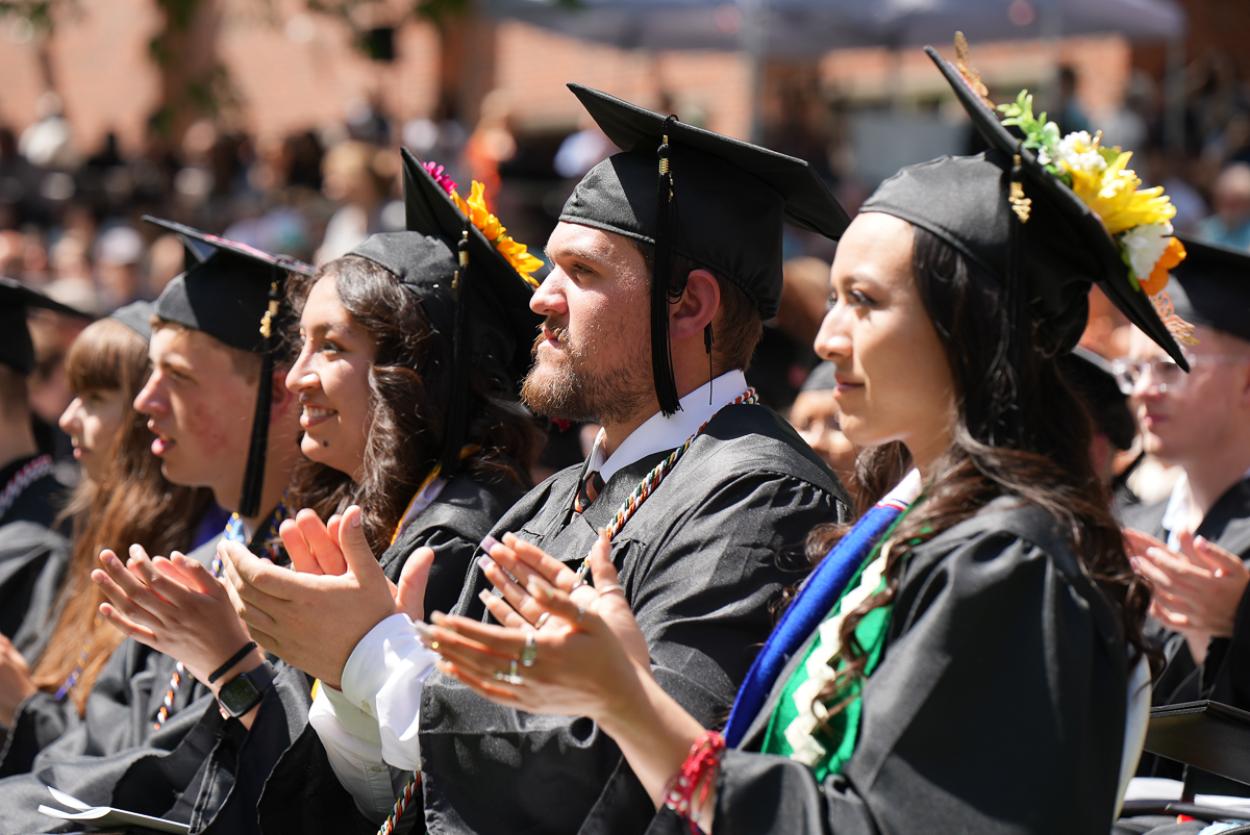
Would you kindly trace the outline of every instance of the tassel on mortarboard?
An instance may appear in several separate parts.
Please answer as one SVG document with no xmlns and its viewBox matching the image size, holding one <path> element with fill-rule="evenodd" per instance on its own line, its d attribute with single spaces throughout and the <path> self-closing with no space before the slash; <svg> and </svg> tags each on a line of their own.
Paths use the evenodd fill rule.
<svg viewBox="0 0 1250 835">
<path fill-rule="evenodd" d="M 467 291 L 467 281 L 470 263 L 469 254 L 469 231 L 466 226 L 457 245 L 458 266 L 452 281 L 452 293 L 455 299 L 454 330 L 452 337 L 453 351 L 450 374 L 449 398 L 444 426 L 444 443 L 440 458 L 441 473 L 445 476 L 457 469 L 460 459 L 461 448 L 467 433 L 466 422 L 468 390 L 468 379 L 473 370 L 470 366 L 469 355 L 469 325 L 468 308 L 471 296 Z"/>
<path fill-rule="evenodd" d="M 1007 270 L 1004 302 L 1007 309 L 1007 322 L 1008 332 L 1000 350 L 1000 358 L 1006 361 L 1007 380 L 1012 390 L 1007 396 L 995 435 L 1005 426 L 1019 426 L 1019 421 L 1008 416 L 1023 407 L 1022 398 L 1028 395 L 1020 390 L 1018 375 L 1023 366 L 1026 337 L 1024 330 L 1030 327 L 1028 308 L 1029 293 L 1023 269 L 1024 226 L 1031 216 L 1032 201 L 1024 193 L 1022 159 L 1018 149 L 1013 156 L 1010 174 L 1008 201 L 1010 207 L 1007 252 Z M 1004 437 L 998 439 L 1000 443 L 1009 443 L 1021 439 Z"/>
<path fill-rule="evenodd" d="M 248 456 L 238 511 L 243 518 L 255 517 L 260 511 L 260 501 L 263 488 L 267 453 L 268 432 L 272 395 L 272 379 L 274 367 L 274 331 L 278 314 L 280 309 L 282 277 L 276 272 L 269 286 L 268 304 L 259 326 L 259 331 L 263 340 L 263 346 L 256 404 L 253 416 Z"/>
<path fill-rule="evenodd" d="M 672 238 L 675 233 L 676 215 L 674 184 L 670 155 L 669 133 L 677 118 L 671 115 L 666 119 L 661 143 L 657 150 L 658 170 L 657 193 L 657 220 L 655 234 L 654 269 L 651 290 L 651 348 L 654 384 L 661 412 L 666 415 L 673 415 L 680 407 L 672 361 L 668 322 L 672 265 Z"/>
</svg>

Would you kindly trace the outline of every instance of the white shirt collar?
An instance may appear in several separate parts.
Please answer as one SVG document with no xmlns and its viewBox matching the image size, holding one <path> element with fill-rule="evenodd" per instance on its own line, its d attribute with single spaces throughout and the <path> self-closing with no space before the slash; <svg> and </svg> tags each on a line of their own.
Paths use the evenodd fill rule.
<svg viewBox="0 0 1250 835">
<path fill-rule="evenodd" d="M 1178 536 L 1179 532 L 1188 528 L 1192 512 L 1193 498 L 1189 486 L 1187 477 L 1183 472 L 1174 485 L 1167 504 L 1160 524 L 1168 536 L 1166 544 L 1171 548 L 1179 548 Z"/>
<path fill-rule="evenodd" d="M 1174 550 L 1179 548 L 1179 533 L 1190 528 L 1190 519 L 1195 517 L 1194 499 L 1186 474 L 1182 472 L 1172 490 L 1160 524 L 1167 534 L 1166 545 Z M 1250 479 L 1250 470 L 1243 475 L 1243 479 Z"/>
<path fill-rule="evenodd" d="M 679 446 L 718 411 L 742 394 L 748 387 L 743 370 L 733 369 L 700 386 L 680 399 L 681 409 L 668 418 L 658 411 L 631 433 L 612 454 L 605 458 L 603 449 L 604 433 L 601 429 L 595 440 L 585 473 L 597 471 L 605 482 L 621 469 L 649 455 Z"/>
</svg>

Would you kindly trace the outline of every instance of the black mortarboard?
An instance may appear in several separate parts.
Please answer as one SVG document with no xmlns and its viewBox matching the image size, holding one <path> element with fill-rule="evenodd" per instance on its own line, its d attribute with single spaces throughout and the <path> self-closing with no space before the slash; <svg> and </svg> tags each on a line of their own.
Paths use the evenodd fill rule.
<svg viewBox="0 0 1250 835">
<path fill-rule="evenodd" d="M 836 364 L 825 360 L 813 368 L 807 377 L 801 388 L 801 392 L 833 390 L 836 386 Z"/>
<path fill-rule="evenodd" d="M 704 267 L 743 290 L 765 320 L 776 314 L 782 288 L 782 225 L 784 220 L 836 240 L 849 222 L 845 212 L 807 162 L 689 125 L 581 85 L 568 85 L 602 130 L 623 151 L 596 165 L 580 182 L 564 206 L 559 220 L 593 227 L 637 240 L 655 247 L 651 300 L 652 363 L 660 409 L 668 415 L 679 408 L 670 355 L 667 301 L 685 287 L 669 285 L 673 252 Z"/>
<path fill-rule="evenodd" d="M 1183 242 L 1187 252 L 1185 260 L 1171 272 L 1175 283 L 1169 286 L 1169 293 L 1178 316 L 1195 325 L 1203 325 L 1250 342 L 1250 254 L 1184 238 Z"/>
<path fill-rule="evenodd" d="M 451 369 L 441 377 L 447 381 L 445 435 L 439 462 L 445 474 L 455 469 L 467 431 L 467 382 L 474 369 L 486 373 L 497 394 L 513 399 L 530 362 L 530 347 L 541 319 L 528 308 L 536 282 L 525 279 L 491 241 L 463 215 L 439 181 L 408 151 L 402 150 L 407 231 L 373 235 L 349 253 L 373 261 L 395 275 L 403 285 L 417 295 L 433 330 L 444 335 L 451 348 Z"/>
<path fill-rule="evenodd" d="M 991 150 L 973 157 L 945 157 L 905 168 L 881 185 L 860 210 L 893 214 L 939 237 L 1004 285 L 1011 334 L 1024 332 L 1026 317 L 1037 323 L 1043 349 L 1058 356 L 1076 344 L 1087 322 L 1089 286 L 1096 283 L 1121 311 L 1187 370 L 1185 358 L 1146 294 L 1134 286 L 1119 248 L 1095 213 L 1059 179 L 1046 171 L 963 78 L 959 70 L 927 46 L 925 51 L 942 72 Z M 1009 199 L 1013 179 L 1032 202 L 1027 221 L 1018 219 Z M 1010 345 L 1007 356 L 1017 357 L 1016 346 Z"/>
<path fill-rule="evenodd" d="M 1118 450 L 1127 450 L 1132 446 L 1136 433 L 1136 426 L 1127 396 L 1123 393 L 1108 361 L 1091 350 L 1078 346 L 1072 353 L 1061 357 L 1059 362 L 1064 377 L 1088 411 L 1099 432 L 1107 436 Z"/>
<path fill-rule="evenodd" d="M 260 494 L 263 486 L 275 351 L 280 343 L 282 291 L 288 274 L 314 275 L 313 267 L 290 257 L 272 254 L 171 221 L 145 216 L 144 220 L 178 235 L 185 248 L 184 272 L 172 279 L 155 302 L 154 311 L 157 318 L 208 334 L 228 346 L 261 355 L 262 366 L 238 513 L 247 518 L 259 513 Z"/>
<path fill-rule="evenodd" d="M 12 279 L 0 277 L 0 364 L 6 365 L 24 376 L 30 374 L 35 365 L 34 349 L 27 323 L 28 312 L 32 309 L 44 309 L 69 316 L 91 319 L 91 315 L 59 302 Z"/>
<path fill-rule="evenodd" d="M 116 320 L 129 328 L 142 337 L 145 341 L 149 341 L 151 337 L 151 318 L 155 311 L 155 307 L 152 302 L 144 301 L 136 301 L 119 308 L 111 313 L 108 318 Z"/>
</svg>

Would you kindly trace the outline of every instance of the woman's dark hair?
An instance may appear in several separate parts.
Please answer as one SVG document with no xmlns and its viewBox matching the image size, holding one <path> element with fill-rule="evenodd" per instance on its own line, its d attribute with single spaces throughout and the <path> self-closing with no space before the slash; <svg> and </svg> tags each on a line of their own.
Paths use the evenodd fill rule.
<svg viewBox="0 0 1250 835">
<path fill-rule="evenodd" d="M 313 278 L 289 284 L 288 295 L 297 315 L 315 281 L 332 276 L 341 304 L 376 341 L 376 355 L 369 371 L 369 420 L 360 480 L 354 483 L 349 475 L 303 458 L 297 467 L 291 491 L 292 506 L 313 508 L 323 519 L 355 503 L 365 509 L 364 532 L 376 554 L 384 551 L 412 496 L 438 461 L 443 445 L 446 392 L 450 390 L 451 344 L 433 331 L 415 294 L 404 288 L 393 274 L 367 258 L 349 255 L 324 265 Z M 465 443 L 478 449 L 462 463 L 463 470 L 482 481 L 509 481 L 529 487 L 528 468 L 537 452 L 540 436 L 531 416 L 518 402 L 497 396 L 485 371 L 475 365 L 470 380 Z"/>
<path fill-rule="evenodd" d="M 970 517 L 998 496 L 1013 496 L 1040 507 L 1062 523 L 1084 569 L 1117 611 L 1134 662 L 1146 652 L 1142 629 L 1149 603 L 1148 589 L 1130 568 L 1120 530 L 1110 511 L 1110 499 L 1090 460 L 1091 418 L 1061 377 L 1050 334 L 1039 337 L 1035 323 L 1028 333 L 1010 335 L 1001 283 L 994 277 L 976 274 L 977 268 L 937 236 L 915 226 L 912 266 L 919 295 L 945 350 L 957 398 L 957 416 L 951 445 L 927 477 L 924 501 L 905 517 L 891 537 L 885 570 L 886 586 L 846 616 L 840 628 L 842 669 L 818 696 L 834 716 L 854 697 L 854 685 L 863 678 L 867 655 L 855 636 L 856 627 L 870 610 L 890 604 L 897 594 L 909 544 L 922 542 Z M 861 504 L 874 502 L 900 475 L 899 445 L 891 444 L 866 454 Z M 809 543 L 809 554 L 822 557 L 840 533 L 834 528 L 815 529 Z M 1021 341 L 1013 363 L 1003 349 L 1011 337 Z M 1021 405 L 1024 397 L 1048 405 L 1044 410 Z M 889 474 L 889 479 L 873 479 L 873 469 Z"/>
<path fill-rule="evenodd" d="M 71 346 L 66 361 L 68 379 L 75 394 L 83 397 L 94 391 L 119 391 L 126 403 L 126 417 L 109 448 L 97 452 L 112 464 L 100 482 L 85 478 L 79 483 L 61 517 L 72 519 L 73 545 L 59 604 L 60 614 L 49 640 L 31 675 L 36 687 L 55 692 L 80 664 L 82 669 L 71 695 L 80 713 L 102 667 L 125 636 L 99 617 L 96 610 L 105 597 L 89 578 L 101 550 L 107 548 L 124 555 L 130 543 L 140 543 L 153 555 L 167 555 L 174 550 L 189 550 L 198 524 L 212 500 L 210 490 L 173 485 L 162 476 L 160 461 L 149 450 L 152 436 L 146 427 L 146 416 L 131 410 L 129 405 L 145 382 L 149 368 L 147 342 L 127 326 L 110 318 L 88 325 Z"/>
</svg>

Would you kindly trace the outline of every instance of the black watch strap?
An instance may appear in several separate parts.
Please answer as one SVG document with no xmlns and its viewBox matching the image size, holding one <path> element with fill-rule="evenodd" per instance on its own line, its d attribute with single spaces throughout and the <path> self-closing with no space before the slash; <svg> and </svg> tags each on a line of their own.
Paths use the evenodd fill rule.
<svg viewBox="0 0 1250 835">
<path fill-rule="evenodd" d="M 274 679 L 274 671 L 267 661 L 247 672 L 237 675 L 223 685 L 218 694 L 218 700 L 225 712 L 232 717 L 237 718 L 245 714 L 261 702 Z"/>
</svg>

